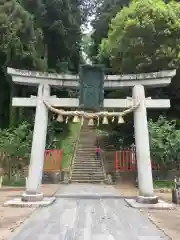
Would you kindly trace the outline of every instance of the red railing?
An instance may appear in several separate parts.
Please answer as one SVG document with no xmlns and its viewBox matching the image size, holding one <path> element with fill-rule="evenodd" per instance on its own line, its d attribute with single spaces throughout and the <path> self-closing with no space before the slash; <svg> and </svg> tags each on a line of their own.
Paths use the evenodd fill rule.
<svg viewBox="0 0 180 240">
<path fill-rule="evenodd" d="M 44 160 L 44 164 L 43 171 L 46 172 L 53 172 L 58 171 L 62 169 L 62 150 L 60 149 L 56 150 L 58 149 L 53 149 L 51 150 L 45 150 Z"/>
<path fill-rule="evenodd" d="M 116 151 L 114 154 L 114 170 L 125 171 L 132 171 L 130 172 L 136 171 L 137 167 L 136 153 L 135 150 L 119 150 L 121 151 Z M 151 162 L 152 169 L 154 170 L 158 170 L 160 169 L 159 164 L 154 164 Z"/>
</svg>

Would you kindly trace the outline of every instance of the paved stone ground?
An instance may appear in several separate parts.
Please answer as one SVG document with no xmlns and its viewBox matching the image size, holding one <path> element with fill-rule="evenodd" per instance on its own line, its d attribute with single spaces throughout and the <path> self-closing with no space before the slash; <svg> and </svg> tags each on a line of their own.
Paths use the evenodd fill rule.
<svg viewBox="0 0 180 240">
<path fill-rule="evenodd" d="M 12 199 L 18 197 L 20 197 L 25 190 L 24 188 L 8 187 L 3 187 L 1 188 L 0 189 L 0 240 L 9 240 L 9 236 L 27 219 L 29 215 L 31 215 L 34 210 L 35 212 L 35 208 L 20 208 L 4 207 L 3 205 L 7 200 Z M 45 195 L 46 196 L 51 196 L 56 193 L 56 191 L 60 188 L 59 184 L 45 184 L 41 185 L 41 190 Z"/>
<path fill-rule="evenodd" d="M 80 197 L 64 198 L 58 198 L 54 204 L 46 208 L 39 209 L 18 229 L 16 233 L 11 239 L 16 240 L 33 240 L 31 239 L 43 240 L 117 240 L 121 239 L 126 240 L 147 240 L 170 239 L 162 233 L 150 220 L 139 211 L 131 208 L 127 206 L 123 199 L 119 199 L 115 198 L 113 199 L 101 197 L 98 199 L 93 198 L 93 195 L 98 195 L 102 196 L 109 195 L 117 196 L 118 191 L 111 186 L 84 184 L 70 184 L 72 185 L 61 186 L 59 194 L 64 194 L 77 195 Z M 83 199 L 82 195 L 87 194 L 90 196 Z"/>
</svg>

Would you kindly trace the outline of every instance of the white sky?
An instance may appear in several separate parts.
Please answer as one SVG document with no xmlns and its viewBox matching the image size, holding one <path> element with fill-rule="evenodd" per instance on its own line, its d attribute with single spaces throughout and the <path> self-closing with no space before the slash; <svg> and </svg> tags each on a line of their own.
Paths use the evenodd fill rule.
<svg viewBox="0 0 180 240">
<path fill-rule="evenodd" d="M 82 33 L 86 34 L 92 32 L 93 29 L 91 25 L 91 22 L 94 18 L 94 16 L 90 16 L 92 17 L 89 17 L 88 21 L 87 26 L 82 25 Z"/>
</svg>

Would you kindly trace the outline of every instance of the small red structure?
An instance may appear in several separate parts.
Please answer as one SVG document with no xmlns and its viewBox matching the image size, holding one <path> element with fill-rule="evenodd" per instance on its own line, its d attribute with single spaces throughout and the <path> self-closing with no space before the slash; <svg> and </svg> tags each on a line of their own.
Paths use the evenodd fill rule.
<svg viewBox="0 0 180 240">
<path fill-rule="evenodd" d="M 46 172 L 53 172 L 60 171 L 62 168 L 62 150 L 60 149 L 53 149 L 51 150 L 45 150 L 44 160 L 44 164 L 43 171 Z"/>
<path fill-rule="evenodd" d="M 116 151 L 114 154 L 114 169 L 116 170 L 125 172 L 126 171 L 132 171 L 130 172 L 136 171 L 137 167 L 136 153 L 134 148 L 129 150 L 124 150 Z M 155 170 L 159 170 L 160 168 L 159 164 L 152 164 L 152 161 L 151 163 L 152 169 Z"/>
</svg>

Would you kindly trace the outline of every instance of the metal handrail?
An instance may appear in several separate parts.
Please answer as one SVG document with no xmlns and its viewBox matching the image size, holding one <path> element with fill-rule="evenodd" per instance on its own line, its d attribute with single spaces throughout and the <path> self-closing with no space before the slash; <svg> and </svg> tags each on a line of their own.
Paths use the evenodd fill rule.
<svg viewBox="0 0 180 240">
<path fill-rule="evenodd" d="M 80 124 L 79 132 L 75 143 L 73 149 L 73 156 L 72 154 L 71 162 L 69 166 L 69 180 L 71 180 L 72 176 L 72 166 L 73 166 L 76 155 L 78 145 L 80 137 L 81 130 L 82 126 L 82 124 Z"/>
</svg>

